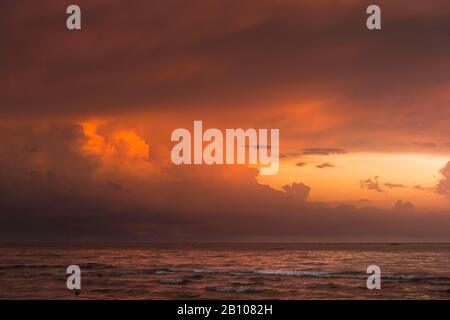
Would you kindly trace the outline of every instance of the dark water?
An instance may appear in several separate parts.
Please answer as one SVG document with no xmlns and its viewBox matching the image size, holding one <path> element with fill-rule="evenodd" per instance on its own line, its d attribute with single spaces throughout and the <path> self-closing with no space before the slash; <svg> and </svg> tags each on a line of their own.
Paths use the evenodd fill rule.
<svg viewBox="0 0 450 320">
<path fill-rule="evenodd" d="M 450 244 L 421 245 L 411 244 L 394 245 L 384 244 L 338 245 L 324 244 L 320 245 L 274 244 L 257 245 L 245 244 L 184 244 L 164 245 L 116 245 L 0 246 L 0 299 L 7 299 L 174 299 L 450 299 Z M 66 288 L 66 267 L 73 264 L 79 265 L 82 271 L 82 289 L 78 296 Z M 367 267 L 373 264 L 380 265 L 382 272 L 382 290 L 370 290 L 366 289 Z"/>
</svg>

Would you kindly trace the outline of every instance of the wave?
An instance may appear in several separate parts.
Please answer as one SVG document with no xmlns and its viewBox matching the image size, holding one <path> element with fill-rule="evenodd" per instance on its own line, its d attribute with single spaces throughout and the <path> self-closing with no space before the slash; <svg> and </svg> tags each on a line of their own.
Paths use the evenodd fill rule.
<svg viewBox="0 0 450 320">
<path fill-rule="evenodd" d="M 158 281 L 162 284 L 175 285 L 185 285 L 191 282 L 189 281 L 191 280 L 183 279 L 162 279 Z"/>
<path fill-rule="evenodd" d="M 309 277 L 328 278 L 332 276 L 333 274 L 331 273 L 319 271 L 295 271 L 273 270 L 255 270 L 253 271 L 255 274 L 264 275 L 269 275 L 288 276 Z"/>
<path fill-rule="evenodd" d="M 259 269 L 235 270 L 213 269 L 208 269 L 194 268 L 190 269 L 186 268 L 168 268 L 169 273 L 192 273 L 196 274 L 200 273 L 205 274 L 219 274 L 237 276 L 270 276 L 289 277 L 324 278 L 339 278 L 362 279 L 367 279 L 368 275 L 367 273 L 363 273 L 352 271 L 332 272 L 316 270 L 277 270 Z M 414 274 L 382 274 L 382 279 L 402 281 L 409 281 L 413 282 L 424 281 L 429 281 L 448 282 L 450 285 L 450 277 Z M 155 272 L 155 274 L 165 274 L 164 270 L 159 272 Z"/>
<path fill-rule="evenodd" d="M 262 278 L 271 277 L 293 277 L 316 278 L 366 279 L 369 275 L 363 272 L 343 271 L 303 270 L 282 270 L 260 269 L 226 269 L 204 268 L 193 266 L 189 267 L 171 266 L 170 265 L 158 266 L 142 269 L 121 269 L 109 264 L 97 263 L 80 264 L 81 271 L 88 274 L 95 273 L 100 273 L 105 276 L 110 275 L 129 275 L 150 274 L 162 277 L 168 276 L 179 273 L 188 274 L 190 279 L 199 280 L 208 275 L 220 275 L 240 277 Z M 398 273 L 400 274 L 382 274 L 382 279 L 387 280 L 409 282 L 426 282 L 432 284 L 450 285 L 450 277 L 438 275 Z M 52 264 L 12 264 L 0 264 L 0 270 L 2 273 L 7 272 L 12 269 L 28 269 L 41 270 L 38 274 L 39 276 L 52 274 L 49 269 L 62 269 L 61 276 L 65 274 L 64 272 L 68 265 Z"/>
<path fill-rule="evenodd" d="M 0 270 L 21 269 L 60 269 L 65 271 L 68 266 L 69 265 L 59 264 L 3 264 L 1 265 L 0 266 Z M 85 270 L 92 270 L 107 269 L 111 269 L 115 267 L 113 265 L 97 263 L 87 263 L 85 264 L 81 264 L 79 265 L 82 271 Z"/>
<path fill-rule="evenodd" d="M 258 289 L 249 287 L 241 286 L 237 286 L 235 287 L 206 287 L 205 290 L 208 291 L 213 291 L 225 293 L 260 293 L 265 291 L 262 289 Z"/>
<path fill-rule="evenodd" d="M 28 265 L 24 264 L 7 264 L 3 265 L 0 265 L 0 270 L 2 269 L 6 270 L 11 269 L 39 269 L 58 268 L 67 268 L 67 265 L 42 265 L 32 264 Z"/>
</svg>

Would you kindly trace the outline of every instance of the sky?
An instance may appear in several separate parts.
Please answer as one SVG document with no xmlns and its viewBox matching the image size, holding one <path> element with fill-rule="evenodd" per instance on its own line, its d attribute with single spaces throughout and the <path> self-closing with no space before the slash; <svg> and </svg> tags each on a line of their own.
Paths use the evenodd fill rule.
<svg viewBox="0 0 450 320">
<path fill-rule="evenodd" d="M 0 242 L 157 241 L 352 242 L 450 242 L 450 4 L 447 0 L 376 1 L 382 12 L 382 31 L 366 29 L 366 7 L 374 3 L 362 0 L 243 0 L 170 0 L 166 1 L 76 0 L 82 11 L 82 31 L 66 30 L 66 8 L 75 1 L 21 0 L 0 2 Z M 204 128 L 276 128 L 280 130 L 280 169 L 277 175 L 261 176 L 257 168 L 247 165 L 173 165 L 169 156 L 174 144 L 170 139 L 172 131 L 178 128 L 193 130 L 193 120 L 202 120 Z"/>
</svg>

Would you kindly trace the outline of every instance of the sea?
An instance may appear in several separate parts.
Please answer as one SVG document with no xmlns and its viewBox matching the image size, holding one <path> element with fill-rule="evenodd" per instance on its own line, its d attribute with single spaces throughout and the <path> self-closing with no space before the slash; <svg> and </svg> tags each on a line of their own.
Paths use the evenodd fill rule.
<svg viewBox="0 0 450 320">
<path fill-rule="evenodd" d="M 318 299 L 434 299 L 445 300 L 450 299 L 450 244 L 251 244 L 233 243 L 183 244 L 164 244 L 0 244 L 0 299 L 144 299 L 148 300 L 197 299 L 249 300 L 260 299 L 301 300 Z M 67 267 L 76 264 L 81 270 L 81 290 L 69 290 L 67 286 Z M 366 285 L 368 276 L 367 267 L 375 265 L 381 269 L 380 288 L 369 290 Z"/>
</svg>

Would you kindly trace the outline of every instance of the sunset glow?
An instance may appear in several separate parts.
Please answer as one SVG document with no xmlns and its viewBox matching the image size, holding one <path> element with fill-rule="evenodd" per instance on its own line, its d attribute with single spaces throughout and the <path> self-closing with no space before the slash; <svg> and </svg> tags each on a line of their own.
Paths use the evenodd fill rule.
<svg viewBox="0 0 450 320">
<path fill-rule="evenodd" d="M 0 19 L 4 24 L 2 35 L 2 71 L 0 77 L 0 168 L 2 202 L 0 239 L 95 240 L 160 241 L 375 241 L 450 241 L 450 44 L 447 33 L 450 7 L 442 1 L 412 1 L 408 7 L 394 1 L 383 2 L 383 29 L 368 29 L 365 23 L 367 4 L 359 1 L 265 1 L 201 1 L 192 7 L 174 0 L 169 4 L 144 1 L 79 0 L 86 15 L 82 29 L 68 30 L 63 22 L 67 3 L 11 2 L 1 6 Z M 271 175 L 261 175 L 261 162 L 240 164 L 210 161 L 219 149 L 214 149 L 207 161 L 173 161 L 172 133 L 185 128 L 191 134 L 194 146 L 194 125 L 201 122 L 204 130 L 211 128 L 224 135 L 227 129 L 279 132 L 279 164 Z M 272 144 L 259 142 L 241 147 L 250 150 L 272 150 Z M 196 152 L 205 158 L 203 152 L 213 142 L 200 139 L 201 147 Z M 67 216 L 77 217 L 79 223 L 66 224 Z M 32 15 L 39 11 L 39 20 Z"/>
</svg>

